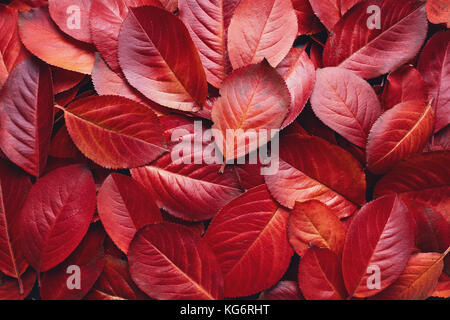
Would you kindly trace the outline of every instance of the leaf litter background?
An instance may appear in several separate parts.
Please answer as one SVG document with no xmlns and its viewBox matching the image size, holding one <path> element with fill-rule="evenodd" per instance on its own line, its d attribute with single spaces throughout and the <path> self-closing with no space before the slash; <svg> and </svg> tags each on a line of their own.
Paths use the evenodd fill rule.
<svg viewBox="0 0 450 320">
<path fill-rule="evenodd" d="M 0 299 L 220 299 L 227 298 L 278 299 L 404 299 L 449 298 L 450 287 L 448 251 L 450 244 L 450 128 L 450 11 L 448 1 L 438 0 L 326 0 L 14 0 L 0 4 L 0 203 Z M 194 119 L 203 119 L 202 133 L 212 127 L 224 132 L 228 129 L 280 129 L 280 171 L 272 176 L 260 176 L 261 164 L 227 165 L 222 173 L 219 165 L 173 163 L 170 154 L 177 144 L 170 139 L 173 130 L 184 129 L 184 139 L 195 138 Z M 81 267 L 81 289 L 68 290 L 66 269 L 73 264 Z M 68 28 L 66 8 L 74 4 L 80 8 L 80 29 Z M 367 24 L 372 6 L 380 8 L 381 28 L 369 29 Z M 373 266 L 380 268 L 380 288 L 370 289 L 367 285 Z M 232 142 L 246 143 L 239 135 L 217 147 L 226 155 Z M 247 155 L 248 149 L 237 148 L 227 160 Z M 185 161 L 199 156 L 193 152 L 182 155 Z"/>
</svg>

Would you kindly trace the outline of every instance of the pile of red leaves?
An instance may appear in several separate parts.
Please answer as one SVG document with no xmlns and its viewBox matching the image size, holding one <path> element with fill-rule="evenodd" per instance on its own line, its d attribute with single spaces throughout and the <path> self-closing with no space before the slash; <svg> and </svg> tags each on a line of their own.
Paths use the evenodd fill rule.
<svg viewBox="0 0 450 320">
<path fill-rule="evenodd" d="M 424 299 L 430 297 L 450 297 L 450 260 L 445 258 L 450 246 L 450 31 L 449 0 L 159 0 L 17 0 L 0 5 L 0 280 L 0 299 L 40 298 L 45 299 L 211 299 L 246 297 L 265 299 Z M 278 171 L 263 176 L 264 161 L 235 164 L 237 158 L 247 160 L 255 149 L 246 138 L 246 132 L 281 129 L 281 133 L 267 138 L 279 139 Z M 175 161 L 172 154 L 181 142 L 211 133 L 211 128 L 227 137 L 223 142 L 203 143 L 182 153 L 182 161 Z M 203 160 L 213 144 L 225 158 L 227 165 Z"/>
</svg>

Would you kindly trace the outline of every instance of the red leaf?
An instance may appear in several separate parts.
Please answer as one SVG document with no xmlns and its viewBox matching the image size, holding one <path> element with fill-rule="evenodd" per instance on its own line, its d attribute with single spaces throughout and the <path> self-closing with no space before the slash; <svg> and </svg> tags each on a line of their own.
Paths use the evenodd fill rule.
<svg viewBox="0 0 450 320">
<path fill-rule="evenodd" d="M 370 0 L 359 3 L 348 12 L 334 27 L 331 35 L 326 44 L 323 56 L 324 66 L 338 66 L 352 71 L 364 78 L 374 78 L 394 70 L 411 59 L 417 54 L 425 39 L 427 31 L 427 26 L 425 6 L 420 0 Z M 368 28 L 368 24 L 372 23 L 375 18 L 376 13 L 367 13 L 373 4 L 380 8 L 381 29 L 373 28 Z"/>
<path fill-rule="evenodd" d="M 378 199 L 365 205 L 354 218 L 348 229 L 342 257 L 343 274 L 346 287 L 352 297 L 366 297 L 375 295 L 393 283 L 402 273 L 412 252 L 414 244 L 414 237 L 412 223 L 407 209 L 403 202 L 396 196 L 392 195 Z M 371 282 L 375 277 L 375 283 Z M 376 285 L 377 280 L 381 282 Z"/>
<path fill-rule="evenodd" d="M 298 35 L 307 35 L 321 32 L 323 27 L 319 20 L 312 10 L 309 0 L 292 0 L 293 6 L 297 17 L 298 29 Z"/>
<path fill-rule="evenodd" d="M 318 69 L 316 73 L 316 83 L 311 98 L 311 104 L 314 112 L 321 121 L 351 142 L 359 147 L 364 148 L 366 144 L 368 135 L 373 123 L 377 120 L 381 113 L 381 107 L 376 94 L 370 85 L 352 72 L 341 68 L 326 68 L 324 69 Z"/>
<path fill-rule="evenodd" d="M 29 294 L 33 288 L 36 281 L 36 272 L 30 268 L 22 277 L 23 283 L 23 293 L 17 287 L 17 279 L 9 278 L 0 275 L 0 300 L 24 300 Z"/>
<path fill-rule="evenodd" d="M 307 300 L 342 300 L 346 298 L 347 294 L 341 272 L 340 260 L 336 254 L 329 250 L 314 247 L 307 250 L 305 254 L 300 261 L 298 278 L 301 291 Z"/>
<path fill-rule="evenodd" d="M 406 65 L 389 74 L 381 99 L 382 99 L 382 104 L 384 109 L 390 109 L 400 103 L 415 100 L 419 100 L 425 103 L 427 102 L 427 89 L 426 84 L 421 74 L 411 65 Z"/>
<path fill-rule="evenodd" d="M 260 62 L 265 58 L 274 68 L 278 65 L 288 53 L 292 46 L 297 34 L 298 28 L 296 15 L 291 0 L 260 0 L 256 6 L 254 0 L 242 0 L 236 9 L 232 18 L 228 31 L 228 47 L 230 60 L 234 70 L 252 64 L 256 64 Z"/>
<path fill-rule="evenodd" d="M 450 123 L 450 30 L 437 32 L 428 42 L 425 46 L 419 58 L 418 68 L 428 86 L 428 99 L 433 99 L 433 105 L 436 115 L 435 133 L 442 129 Z"/>
<path fill-rule="evenodd" d="M 302 111 L 312 92 L 315 81 L 315 69 L 313 64 L 304 50 L 295 48 L 292 48 L 287 55 L 278 65 L 276 69 L 285 81 L 291 96 L 291 103 L 289 112 L 281 127 L 281 129 L 285 128 L 293 122 L 299 115 Z"/>
<path fill-rule="evenodd" d="M 449 27 L 450 29 L 450 6 L 447 0 L 428 0 L 426 6 L 427 15 L 430 22 L 436 24 L 445 23 L 448 29 Z"/>
<path fill-rule="evenodd" d="M 400 300 L 424 300 L 431 296 L 436 287 L 443 268 L 443 261 L 444 255 L 436 253 L 419 253 L 410 258 L 405 269 L 398 279 L 388 288 L 376 297 L 379 299 Z"/>
<path fill-rule="evenodd" d="M 75 87 L 85 78 L 84 74 L 71 71 L 63 69 L 56 67 L 51 68 L 52 73 L 53 87 L 53 91 L 55 95 L 69 90 Z"/>
<path fill-rule="evenodd" d="M 152 161 L 166 151 L 159 122 L 156 115 L 149 107 L 123 97 L 115 96 L 95 96 L 77 100 L 64 109 L 67 128 L 70 135 L 76 145 L 89 159 L 106 168 L 127 168 L 141 166 Z"/>
<path fill-rule="evenodd" d="M 203 140 L 203 146 L 197 147 L 194 140 L 206 135 L 201 127 L 196 129 L 192 121 L 180 116 L 169 116 L 160 118 L 165 127 L 166 135 L 170 137 L 174 129 L 183 135 L 174 137 L 182 139 L 183 152 L 179 150 L 179 146 L 171 145 L 171 152 L 164 155 L 148 166 L 130 170 L 133 178 L 147 188 L 158 206 L 166 210 L 175 217 L 192 221 L 199 221 L 212 218 L 224 205 L 241 193 L 236 176 L 230 167 L 222 174 L 218 173 L 222 164 L 209 164 L 212 156 L 208 154 L 207 150 L 214 146 L 214 142 Z M 179 155 L 180 159 L 171 159 L 175 152 Z M 197 159 L 202 156 L 200 164 Z M 188 146 L 185 151 L 183 146 Z M 172 144 L 179 142 L 173 141 Z"/>
<path fill-rule="evenodd" d="M 290 243 L 298 255 L 303 256 L 309 245 L 314 245 L 315 247 L 328 249 L 333 252 L 338 256 L 341 255 L 345 239 L 346 229 L 337 216 L 324 204 L 316 200 L 302 202 L 297 202 L 289 217 L 288 226 L 288 237 Z"/>
<path fill-rule="evenodd" d="M 123 71 L 129 83 L 148 98 L 164 106 L 185 111 L 198 111 L 205 102 L 207 93 L 206 77 L 197 51 L 188 31 L 180 19 L 167 11 L 153 6 L 131 8 L 127 17 L 123 23 L 119 37 L 119 61 Z M 182 49 L 184 54 L 179 54 Z"/>
<path fill-rule="evenodd" d="M 28 193 L 31 187 L 31 183 L 29 177 L 15 167 L 4 160 L 0 160 L 0 271 L 9 276 L 14 277 L 19 279 L 19 285 L 21 284 L 20 279 L 21 274 L 24 273 L 28 266 L 22 251 L 20 244 L 20 212 L 25 202 Z"/>
<path fill-rule="evenodd" d="M 87 74 L 91 73 L 95 57 L 88 47 L 71 39 L 63 34 L 61 32 L 50 18 L 47 7 L 42 7 L 19 14 L 19 31 L 20 37 L 23 43 L 28 50 L 42 60 L 51 65 L 76 72 Z"/>
<path fill-rule="evenodd" d="M 79 165 L 73 165 L 54 170 L 40 179 L 31 189 L 21 213 L 22 247 L 25 257 L 33 268 L 38 271 L 47 271 L 67 258 L 78 245 L 87 231 L 95 210 L 95 185 L 90 171 Z"/>
<path fill-rule="evenodd" d="M 0 37 L 0 88 L 2 87 L 8 76 L 11 71 L 26 58 L 29 56 L 28 52 L 24 48 L 19 38 L 17 25 L 18 17 L 17 11 L 5 6 L 0 5 L 0 30 L 2 30 Z"/>
<path fill-rule="evenodd" d="M 220 97 L 215 101 L 211 116 L 214 123 L 213 129 L 220 131 L 221 137 L 215 135 L 217 146 L 227 161 L 239 158 L 255 150 L 263 145 L 260 140 L 256 143 L 250 143 L 247 136 L 250 131 L 259 134 L 262 130 L 267 136 L 267 143 L 275 134 L 273 129 L 279 129 L 287 115 L 291 101 L 290 95 L 285 83 L 279 74 L 266 61 L 256 65 L 251 65 L 233 72 L 224 82 L 220 90 Z M 233 130 L 231 136 L 227 134 L 227 130 Z M 270 129 L 270 133 L 265 131 Z"/>
<path fill-rule="evenodd" d="M 447 127 L 443 129 L 432 137 L 425 149 L 425 152 L 442 151 L 450 150 L 450 126 L 447 126 Z"/>
<path fill-rule="evenodd" d="M 89 43 L 92 42 L 89 26 L 89 16 L 92 0 L 48 0 L 48 6 L 50 15 L 52 19 L 63 32 L 77 40 Z"/>
<path fill-rule="evenodd" d="M 433 131 L 434 119 L 434 113 L 430 104 L 427 106 L 423 101 L 408 101 L 397 105 L 383 114 L 374 124 L 369 134 L 367 146 L 367 160 L 368 168 L 374 173 L 379 174 L 384 173 L 390 169 L 398 162 L 405 159 L 411 155 L 420 151 L 424 148 Z"/>
<path fill-rule="evenodd" d="M 204 241 L 209 244 L 216 255 L 224 276 L 225 297 L 237 297 L 248 296 L 269 288 L 278 282 L 288 267 L 293 252 L 288 242 L 286 232 L 288 212 L 277 205 L 270 195 L 265 184 L 248 191 L 225 206 L 213 219 L 204 237 Z"/>
<path fill-rule="evenodd" d="M 162 222 L 161 214 L 159 209 L 153 201 L 146 190 L 131 178 L 124 175 L 112 173 L 104 182 L 98 193 L 97 204 L 98 212 L 102 223 L 106 231 L 117 246 L 120 249 L 126 254 L 130 243 L 138 229 L 148 224 Z"/>
<path fill-rule="evenodd" d="M 282 301 L 291 300 L 304 300 L 301 293 L 297 282 L 293 281 L 280 281 L 273 287 L 263 292 L 257 300 L 278 300 Z"/>
<path fill-rule="evenodd" d="M 42 274 L 40 279 L 40 294 L 43 300 L 80 300 L 87 294 L 97 280 L 101 273 L 104 265 L 104 253 L 103 242 L 106 234 L 97 226 L 89 230 L 84 239 L 76 249 L 63 263 L 52 269 Z M 78 274 L 81 278 L 79 283 L 80 287 L 76 287 L 76 281 L 72 277 Z M 76 266 L 80 270 L 72 269 L 71 266 Z M 76 288 L 68 287 L 69 284 L 74 285 Z"/>
<path fill-rule="evenodd" d="M 440 275 L 440 277 L 437 285 L 432 295 L 433 297 L 448 298 L 450 297 L 450 277 L 444 273 Z"/>
<path fill-rule="evenodd" d="M 162 7 L 161 3 L 157 0 L 92 0 L 92 3 L 90 11 L 90 30 L 93 42 L 110 68 L 116 73 L 121 73 L 118 58 L 118 40 L 121 26 L 129 11 L 128 7 L 137 7 L 146 5 L 150 5 Z"/>
<path fill-rule="evenodd" d="M 199 51 L 201 60 L 205 69 L 208 82 L 214 86 L 219 88 L 226 76 L 231 70 L 231 65 L 228 57 L 227 46 L 227 32 L 230 21 L 235 9 L 241 0 L 216 0 L 212 1 L 206 0 L 179 0 L 180 17 L 186 25 L 190 33 L 193 40 Z"/>
<path fill-rule="evenodd" d="M 280 204 L 292 209 L 297 201 L 318 200 L 329 206 L 332 211 L 340 218 L 352 215 L 365 201 L 365 176 L 358 161 L 344 150 L 316 137 L 298 136 L 288 136 L 288 138 L 282 141 L 280 148 L 280 161 L 278 174 L 265 176 L 265 180 L 272 195 Z"/>
<path fill-rule="evenodd" d="M 105 263 L 103 271 L 91 292 L 86 297 L 87 300 L 147 300 L 148 298 L 144 293 L 139 290 L 132 280 L 128 268 L 128 264 L 125 260 L 109 255 L 105 255 Z"/>
<path fill-rule="evenodd" d="M 314 12 L 320 20 L 327 28 L 328 30 L 332 30 L 336 24 L 349 9 L 362 0 L 309 0 L 309 1 Z"/>
<path fill-rule="evenodd" d="M 53 157 L 60 158 L 68 159 L 75 158 L 80 154 L 78 150 L 72 141 L 67 131 L 66 125 L 61 126 L 52 139 L 49 151 L 49 156 Z"/>
<path fill-rule="evenodd" d="M 48 66 L 30 57 L 13 70 L 4 86 L 0 96 L 1 113 L 0 146 L 2 150 L 9 159 L 29 173 L 38 177 L 43 171 L 47 160 L 47 155 L 53 124 L 53 94 L 50 70 Z"/>
<path fill-rule="evenodd" d="M 172 223 L 163 223 L 161 224 L 147 226 L 139 230 L 131 244 L 128 255 L 131 275 L 135 283 L 146 293 L 155 299 L 166 300 L 204 300 L 221 299 L 223 295 L 223 280 L 216 260 L 211 250 L 201 239 L 186 228 Z"/>
</svg>

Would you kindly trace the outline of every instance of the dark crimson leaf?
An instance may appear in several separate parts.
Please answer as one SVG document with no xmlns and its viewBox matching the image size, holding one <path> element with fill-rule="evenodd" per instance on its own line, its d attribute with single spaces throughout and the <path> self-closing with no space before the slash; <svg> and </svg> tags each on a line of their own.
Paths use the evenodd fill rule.
<svg viewBox="0 0 450 320">
<path fill-rule="evenodd" d="M 297 17 L 298 27 L 298 35 L 312 34 L 320 32 L 323 28 L 323 27 L 319 20 L 312 10 L 309 0 L 292 0 L 293 6 Z"/>
<path fill-rule="evenodd" d="M 146 293 L 153 298 L 157 299 L 186 300 L 204 300 L 221 299 L 223 295 L 223 281 L 218 264 L 211 249 L 200 238 L 185 227 L 170 223 L 163 223 L 147 226 L 138 231 L 130 246 L 128 257 L 130 265 L 130 273 L 135 283 Z"/>
<path fill-rule="evenodd" d="M 414 244 L 414 235 L 412 222 L 406 206 L 397 196 L 391 195 L 376 200 L 365 205 L 354 218 L 347 232 L 342 258 L 343 274 L 346 287 L 351 297 L 366 297 L 375 295 L 389 286 L 401 275 L 411 255 Z"/>
<path fill-rule="evenodd" d="M 0 134 L 0 147 L 7 157 L 13 162 L 29 173 L 35 176 L 41 176 L 46 164 L 49 144 L 53 125 L 53 93 L 50 67 L 32 58 L 24 61 L 14 69 L 0 94 L 1 115 L 0 122 L 1 127 Z"/>
<path fill-rule="evenodd" d="M 79 165 L 73 165 L 54 170 L 43 177 L 31 188 L 21 214 L 22 249 L 27 260 L 36 271 L 47 271 L 66 259 L 78 245 L 87 231 L 95 209 L 95 183 L 89 170 Z"/>
<path fill-rule="evenodd" d="M 290 300 L 304 300 L 301 293 L 297 282 L 293 281 L 280 281 L 273 287 L 265 291 L 259 296 L 259 300 L 279 300 L 283 301 Z"/>
<path fill-rule="evenodd" d="M 30 268 L 22 277 L 23 285 L 23 289 L 22 293 L 18 287 L 17 279 L 12 278 L 8 278 L 0 274 L 0 300 L 24 300 L 29 294 L 33 288 L 36 281 L 36 272 Z"/>
<path fill-rule="evenodd" d="M 224 276 L 225 297 L 237 297 L 248 296 L 269 288 L 278 282 L 287 269 L 293 253 L 286 236 L 287 221 L 289 213 L 277 205 L 270 195 L 265 184 L 248 191 L 230 202 L 215 216 L 208 228 L 203 240 L 210 245 L 217 258 Z"/>
</svg>

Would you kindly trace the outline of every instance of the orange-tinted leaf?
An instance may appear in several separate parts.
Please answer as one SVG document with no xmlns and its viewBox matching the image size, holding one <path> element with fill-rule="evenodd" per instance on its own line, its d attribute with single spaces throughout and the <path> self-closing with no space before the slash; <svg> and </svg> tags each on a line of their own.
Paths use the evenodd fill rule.
<svg viewBox="0 0 450 320">
<path fill-rule="evenodd" d="M 40 176 L 45 167 L 53 124 L 53 94 L 50 70 L 48 66 L 33 58 L 29 58 L 14 69 L 4 86 L 0 96 L 1 113 L 0 146 L 2 150 L 9 159 L 29 173 L 35 176 Z"/>
<path fill-rule="evenodd" d="M 91 73 L 95 59 L 94 54 L 88 47 L 70 38 L 59 31 L 57 27 L 51 19 L 49 15 L 47 7 L 42 7 L 19 14 L 19 31 L 20 37 L 23 43 L 28 50 L 39 58 L 51 65 L 76 72 L 87 74 Z"/>
<path fill-rule="evenodd" d="M 108 168 L 130 168 L 144 165 L 152 161 L 166 151 L 162 135 L 162 130 L 156 115 L 149 107 L 123 97 L 115 96 L 95 96 L 77 100 L 64 109 L 67 128 L 76 146 L 89 158 L 101 166 Z"/>
<path fill-rule="evenodd" d="M 345 239 L 346 229 L 337 216 L 324 204 L 316 200 L 302 202 L 297 202 L 289 217 L 288 230 L 288 235 L 289 241 L 298 255 L 303 256 L 308 245 L 314 245 L 315 247 L 328 249 L 335 253 L 338 257 L 341 255 Z"/>
<path fill-rule="evenodd" d="M 444 0 L 428 0 L 426 6 L 426 8 L 428 19 L 431 23 L 438 24 L 442 23 L 446 24 L 447 28 L 450 28 L 450 5 L 448 1 Z"/>
<path fill-rule="evenodd" d="M 302 293 L 307 300 L 342 300 L 346 298 L 347 294 L 342 276 L 340 260 L 338 256 L 328 249 L 313 247 L 308 249 L 300 261 L 298 279 L 301 290 Z"/>
<path fill-rule="evenodd" d="M 342 259 L 344 281 L 347 289 L 352 297 L 366 297 L 375 295 L 389 286 L 401 275 L 412 253 L 414 242 L 413 226 L 406 205 L 396 196 L 392 195 L 381 198 L 367 204 L 360 210 L 351 223 L 346 236 Z"/>
<path fill-rule="evenodd" d="M 445 30 L 437 33 L 428 41 L 419 57 L 418 68 L 428 86 L 428 98 L 429 100 L 433 99 L 433 105 L 436 115 L 435 133 L 446 127 L 450 122 L 450 30 Z"/>
<path fill-rule="evenodd" d="M 266 60 L 260 63 L 236 70 L 224 81 L 220 90 L 220 97 L 215 101 L 211 116 L 214 123 L 213 128 L 219 131 L 222 138 L 216 136 L 217 145 L 227 161 L 242 157 L 262 146 L 261 141 L 251 144 L 246 136 L 251 131 L 258 134 L 262 131 L 267 135 L 267 142 L 276 134 L 275 130 L 280 128 L 289 110 L 291 99 L 287 86 L 276 70 L 269 65 Z M 232 135 L 227 134 L 227 130 L 232 130 Z"/>
<path fill-rule="evenodd" d="M 316 137 L 290 135 L 280 142 L 280 161 L 278 173 L 265 176 L 265 180 L 272 195 L 281 205 L 293 209 L 296 201 L 318 200 L 329 206 L 332 211 L 340 218 L 352 215 L 365 201 L 365 176 L 358 161 L 344 150 Z"/>
<path fill-rule="evenodd" d="M 202 62 L 205 69 L 208 82 L 214 86 L 219 87 L 226 76 L 231 70 L 231 65 L 228 57 L 227 46 L 227 30 L 232 16 L 236 7 L 242 0 L 216 0 L 212 1 L 206 0 L 179 0 L 180 17 L 186 25 L 191 35 L 193 40 L 199 51 Z"/>
<path fill-rule="evenodd" d="M 338 66 L 352 71 L 364 78 L 374 78 L 394 70 L 411 59 L 417 54 L 425 39 L 427 32 L 427 23 L 424 3 L 419 0 L 371 0 L 361 2 L 347 12 L 341 20 L 335 25 L 327 42 L 323 55 L 324 66 Z M 379 16 L 381 29 L 376 26 L 367 27 L 369 23 L 373 23 L 376 18 L 376 12 L 368 11 L 374 4 L 380 8 Z"/>
<path fill-rule="evenodd" d="M 133 279 L 140 289 L 155 299 L 186 300 L 204 300 L 221 299 L 223 295 L 223 280 L 219 267 L 212 251 L 200 238 L 185 227 L 170 223 L 163 223 L 147 226 L 138 231 L 130 246 L 128 257 L 130 266 L 130 272 Z"/>
<path fill-rule="evenodd" d="M 97 202 L 98 212 L 103 225 L 106 231 L 118 248 L 127 253 L 129 245 L 137 230 L 146 225 L 161 222 L 162 220 L 161 214 L 159 209 L 151 198 L 149 193 L 141 186 L 136 183 L 132 178 L 124 175 L 113 173 L 104 182 L 98 193 Z"/>
<path fill-rule="evenodd" d="M 196 48 L 186 28 L 180 19 L 167 11 L 153 6 L 145 6 L 147 7 L 131 8 L 127 17 L 123 23 L 119 37 L 119 63 L 129 83 L 148 98 L 164 106 L 185 111 L 198 111 L 205 102 L 207 93 L 206 77 Z M 183 54 L 179 54 L 182 49 Z"/>
<path fill-rule="evenodd" d="M 21 214 L 22 247 L 25 257 L 33 268 L 38 271 L 46 271 L 52 268 L 67 258 L 82 240 L 87 231 L 95 210 L 95 183 L 89 170 L 79 165 L 73 165 L 54 170 L 43 177 L 31 188 Z"/>
<path fill-rule="evenodd" d="M 444 273 L 439 277 L 438 283 L 432 295 L 433 297 L 448 298 L 450 297 L 450 277 Z"/>
<path fill-rule="evenodd" d="M 418 254 L 411 256 L 403 272 L 397 280 L 388 288 L 376 297 L 379 299 L 390 300 L 421 300 L 426 299 L 431 296 L 436 287 L 443 268 L 443 261 L 444 255 L 437 253 L 418 253 Z"/>
<path fill-rule="evenodd" d="M 92 0 L 48 0 L 48 6 L 50 15 L 52 19 L 63 32 L 75 39 L 88 43 L 92 42 L 89 24 L 89 14 Z"/>
<path fill-rule="evenodd" d="M 291 96 L 291 102 L 289 112 L 281 127 L 281 129 L 285 128 L 293 122 L 299 115 L 302 111 L 312 92 L 315 81 L 315 69 L 313 64 L 304 50 L 295 48 L 292 48 L 287 55 L 278 65 L 276 69 L 285 81 Z"/>
<path fill-rule="evenodd" d="M 384 173 L 390 169 L 397 163 L 413 154 L 423 150 L 433 131 L 434 119 L 434 113 L 431 105 L 427 105 L 422 101 L 407 101 L 399 104 L 385 112 L 374 124 L 369 134 L 367 146 L 367 160 L 368 168 L 374 173 L 379 174 Z"/>
<path fill-rule="evenodd" d="M 368 134 L 372 126 L 381 114 L 381 108 L 380 103 L 376 94 L 370 85 L 352 72 L 341 68 L 326 68 L 316 70 L 316 84 L 311 99 L 312 108 L 319 119 L 352 143 L 363 148 L 366 146 Z"/>
<path fill-rule="evenodd" d="M 296 15 L 291 0 L 260 0 L 257 4 L 252 0 L 242 0 L 236 9 L 232 18 L 228 31 L 228 47 L 230 59 L 233 69 L 236 69 L 261 62 L 265 58 L 274 68 L 279 64 L 288 53 L 293 44 L 297 34 L 298 28 Z"/>
<path fill-rule="evenodd" d="M 56 67 L 51 68 L 52 72 L 53 90 L 55 95 L 71 89 L 73 88 L 83 80 L 85 76 L 84 74 L 63 69 Z"/>
<path fill-rule="evenodd" d="M 227 204 L 213 219 L 204 237 L 204 241 L 210 245 L 218 260 L 224 276 L 225 296 L 230 297 L 248 296 L 269 288 L 279 281 L 283 274 L 288 268 L 293 252 L 288 242 L 286 232 L 288 212 L 277 205 L 270 195 L 266 186 L 264 185 L 252 189 Z"/>
</svg>

